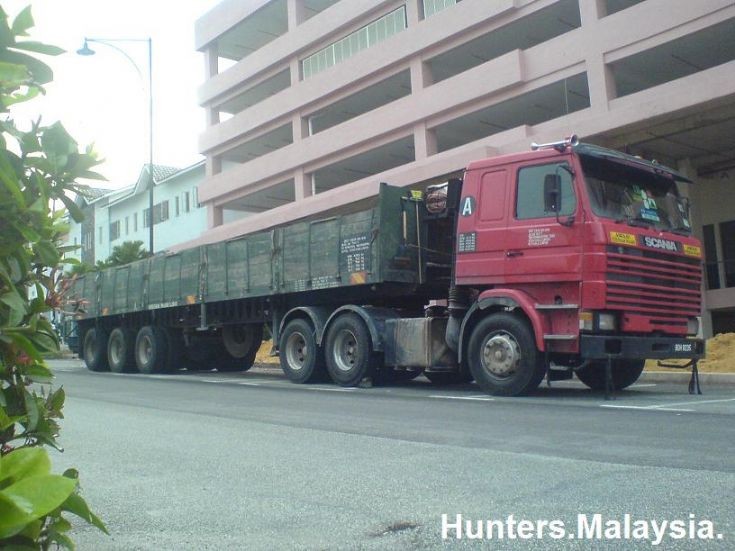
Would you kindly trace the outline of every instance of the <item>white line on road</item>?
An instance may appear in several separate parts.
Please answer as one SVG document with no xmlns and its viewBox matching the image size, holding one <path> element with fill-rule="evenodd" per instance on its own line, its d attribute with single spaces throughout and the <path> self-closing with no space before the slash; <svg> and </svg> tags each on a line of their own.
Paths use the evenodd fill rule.
<svg viewBox="0 0 735 551">
<path fill-rule="evenodd" d="M 483 401 L 494 401 L 494 398 L 486 396 L 459 396 L 437 395 L 429 395 L 429 398 L 441 399 L 460 400 Z"/>
<path fill-rule="evenodd" d="M 644 383 L 642 384 L 636 384 L 632 385 L 629 387 L 627 388 L 637 388 L 650 387 L 654 387 L 658 385 L 654 383 Z"/>
<path fill-rule="evenodd" d="M 703 400 L 694 401 L 680 402 L 678 403 L 666 404 L 666 406 L 693 405 L 711 403 L 715 403 L 730 402 L 735 401 L 735 397 L 730 399 Z M 649 406 L 652 408 L 660 409 L 662 406 Z"/>
<path fill-rule="evenodd" d="M 602 404 L 599 406 L 604 408 L 627 409 L 637 410 L 656 411 L 663 411 L 686 412 L 693 412 L 696 410 L 686 409 L 682 409 L 670 408 L 662 406 L 634 406 L 622 405 L 606 404 Z"/>
<path fill-rule="evenodd" d="M 341 392 L 353 392 L 358 389 L 354 388 L 334 388 L 314 387 L 305 387 L 309 390 L 318 391 Z"/>
</svg>

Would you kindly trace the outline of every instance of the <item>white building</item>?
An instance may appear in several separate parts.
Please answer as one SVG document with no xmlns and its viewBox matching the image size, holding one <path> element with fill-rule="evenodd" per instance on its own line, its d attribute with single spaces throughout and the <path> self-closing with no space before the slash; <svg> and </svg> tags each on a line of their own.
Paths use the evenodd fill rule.
<svg viewBox="0 0 735 551">
<path fill-rule="evenodd" d="M 67 245 L 80 245 L 79 249 L 67 255 L 90 264 L 108 259 L 114 247 L 126 241 L 143 241 L 143 248 L 148 249 L 149 239 L 149 215 L 148 170 L 146 165 L 141 171 L 139 178 L 134 185 L 118 190 L 105 190 L 93 187 L 88 198 L 78 197 L 77 203 L 85 214 L 85 219 L 80 223 L 71 222 L 66 241 Z M 183 169 L 154 165 L 154 252 L 165 250 L 176 244 L 197 238 L 206 228 L 206 210 L 200 206 L 198 199 L 198 189 L 204 177 L 204 161 Z"/>
</svg>

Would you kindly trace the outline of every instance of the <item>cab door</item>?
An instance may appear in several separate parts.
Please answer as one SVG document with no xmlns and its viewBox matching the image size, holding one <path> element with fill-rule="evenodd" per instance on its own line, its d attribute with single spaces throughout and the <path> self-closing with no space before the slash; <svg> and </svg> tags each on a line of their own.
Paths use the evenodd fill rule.
<svg viewBox="0 0 735 551">
<path fill-rule="evenodd" d="M 513 198 L 512 203 L 513 211 L 508 219 L 505 254 L 506 266 L 505 271 L 507 283 L 534 283 L 572 281 L 579 280 L 581 271 L 582 230 L 581 209 L 575 190 L 574 179 L 570 162 L 566 160 L 547 161 L 541 163 L 516 165 L 514 172 Z M 545 181 L 558 175 L 561 183 L 561 204 L 559 213 L 546 210 L 544 195 Z"/>
</svg>

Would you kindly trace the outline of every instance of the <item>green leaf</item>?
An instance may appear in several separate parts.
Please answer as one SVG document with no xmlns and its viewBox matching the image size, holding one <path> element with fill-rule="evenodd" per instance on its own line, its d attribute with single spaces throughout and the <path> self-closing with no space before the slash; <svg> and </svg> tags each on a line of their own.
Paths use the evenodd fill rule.
<svg viewBox="0 0 735 551">
<path fill-rule="evenodd" d="M 54 375 L 47 367 L 39 364 L 34 364 L 23 369 L 23 374 L 33 382 L 42 384 L 52 382 Z"/>
<path fill-rule="evenodd" d="M 37 428 L 41 415 L 38 403 L 35 396 L 27 391 L 24 391 L 24 398 L 26 409 L 28 415 L 27 432 L 34 432 Z"/>
<path fill-rule="evenodd" d="M 56 56 L 65 53 L 64 49 L 55 46 L 49 45 L 34 41 L 24 41 L 22 42 L 16 42 L 13 46 L 13 48 L 47 55 Z"/>
<path fill-rule="evenodd" d="M 23 314 L 27 313 L 27 306 L 25 301 L 15 289 L 13 289 L 0 296 L 0 302 L 7 304 L 11 308 Z"/>
<path fill-rule="evenodd" d="M 8 416 L 4 410 L 5 409 L 0 409 L 0 431 L 4 431 L 18 422 L 22 421 L 26 416 Z M 0 393 L 0 402 L 4 402 L 4 395 Z M 7 404 L 0 404 L 1 406 L 5 407 Z"/>
<path fill-rule="evenodd" d="M 27 447 L 14 450 L 1 458 L 1 464 L 0 481 L 11 479 L 17 481 L 23 478 L 46 475 L 50 474 L 51 463 L 46 451 L 41 448 L 35 447 Z"/>
<path fill-rule="evenodd" d="M 80 223 L 84 220 L 85 216 L 82 211 L 71 198 L 63 194 L 58 197 L 62 200 L 69 213 L 75 222 Z"/>
<path fill-rule="evenodd" d="M 104 533 L 110 535 L 105 525 L 89 508 L 85 500 L 78 493 L 72 493 L 62 505 L 62 510 L 67 511 L 85 520 L 96 527 Z"/>
<path fill-rule="evenodd" d="M 24 53 L 7 50 L 4 51 L 0 50 L 0 61 L 24 65 L 32 76 L 34 85 L 43 85 L 53 80 L 53 72 L 49 66 L 36 58 Z"/>
<path fill-rule="evenodd" d="M 21 84 L 27 81 L 31 77 L 28 71 L 23 65 L 4 62 L 0 62 L 0 79 L 6 87 L 11 83 Z"/>
<path fill-rule="evenodd" d="M 34 26 L 34 21 L 31 12 L 31 6 L 29 5 L 20 12 L 13 21 L 11 31 L 13 35 L 26 35 L 27 31 Z"/>
<path fill-rule="evenodd" d="M 14 500 L 4 495 L 0 491 L 0 539 L 10 537 L 22 531 L 26 525 L 34 520 L 33 518 L 25 508 L 16 504 Z"/>
<path fill-rule="evenodd" d="M 49 407 L 52 411 L 61 411 L 65 402 L 65 392 L 62 386 L 50 395 L 47 402 Z M 63 474 L 66 476 L 66 473 Z"/>
<path fill-rule="evenodd" d="M 74 491 L 77 486 L 77 482 L 59 475 L 41 475 L 24 478 L 0 491 L 0 498 L 5 498 L 27 513 L 32 520 L 42 517 L 62 505 Z"/>
</svg>

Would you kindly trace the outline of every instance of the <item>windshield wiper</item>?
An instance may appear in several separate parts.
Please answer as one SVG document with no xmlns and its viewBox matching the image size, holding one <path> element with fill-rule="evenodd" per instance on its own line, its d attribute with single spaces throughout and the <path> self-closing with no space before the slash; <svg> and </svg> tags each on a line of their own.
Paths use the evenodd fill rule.
<svg viewBox="0 0 735 551">
<path fill-rule="evenodd" d="M 678 226 L 670 229 L 669 231 L 673 233 L 684 236 L 690 236 L 692 232 L 691 229 L 685 226 Z"/>
</svg>

